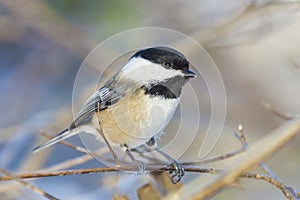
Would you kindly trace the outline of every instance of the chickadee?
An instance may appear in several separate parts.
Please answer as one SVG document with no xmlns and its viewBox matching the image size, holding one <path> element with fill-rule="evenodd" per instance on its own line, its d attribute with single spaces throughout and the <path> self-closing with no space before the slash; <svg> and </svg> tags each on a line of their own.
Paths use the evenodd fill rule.
<svg viewBox="0 0 300 200">
<path fill-rule="evenodd" d="M 107 144 L 116 159 L 116 155 L 113 152 L 112 147 L 117 146 L 121 146 L 133 161 L 137 161 L 131 153 L 135 149 L 143 145 L 154 146 L 156 151 L 172 162 L 176 170 L 172 175 L 172 182 L 178 182 L 184 174 L 182 166 L 168 155 L 156 147 L 156 141 L 161 135 L 173 116 L 177 107 L 178 107 L 183 85 L 190 79 L 196 77 L 195 73 L 189 70 L 189 63 L 183 54 L 169 47 L 154 47 L 138 51 L 132 56 L 126 64 L 97 91 L 88 99 L 71 124 L 68 129 L 64 130 L 52 139 L 35 148 L 34 153 L 60 141 L 82 132 L 87 132 L 95 135 Z"/>
</svg>

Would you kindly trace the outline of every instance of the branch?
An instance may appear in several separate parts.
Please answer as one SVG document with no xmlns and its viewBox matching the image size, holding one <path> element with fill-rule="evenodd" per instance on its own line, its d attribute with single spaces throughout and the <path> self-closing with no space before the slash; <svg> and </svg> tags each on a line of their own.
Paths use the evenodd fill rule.
<svg viewBox="0 0 300 200">
<path fill-rule="evenodd" d="M 269 111 L 280 118 L 286 120 L 291 120 L 296 118 L 296 117 L 288 113 L 287 113 L 280 111 L 270 104 L 264 101 L 262 101 L 262 105 Z"/>
<path fill-rule="evenodd" d="M 11 176 L 6 174 L 6 176 L 0 177 L 0 181 L 7 181 L 17 179 L 24 179 L 37 178 L 48 177 L 59 176 L 74 175 L 87 174 L 96 173 L 119 172 L 125 172 L 123 171 L 131 172 L 135 172 L 139 171 L 138 166 L 123 166 L 121 167 L 112 167 L 94 168 L 86 169 L 66 170 L 50 172 L 37 172 L 21 174 Z M 245 178 L 265 181 L 275 186 L 282 191 L 285 196 L 289 196 L 290 193 L 294 191 L 291 187 L 286 186 L 285 184 L 274 178 L 268 175 L 259 173 L 251 172 L 244 172 L 239 175 L 240 178 Z M 225 172 L 225 170 L 213 168 L 186 167 L 184 167 L 186 172 L 196 173 L 215 174 L 221 174 Z M 148 166 L 145 170 L 149 172 L 154 171 L 174 171 L 175 169 L 170 166 L 166 166 L 156 165 L 154 166 Z"/>
<path fill-rule="evenodd" d="M 235 136 L 242 142 L 244 149 L 248 152 L 250 151 L 250 147 L 248 143 L 247 142 L 246 137 L 243 130 L 243 126 L 241 125 L 239 125 L 238 129 L 238 133 L 235 133 Z M 263 162 L 259 162 L 259 164 L 263 170 L 274 178 L 279 179 L 277 175 Z"/>
<path fill-rule="evenodd" d="M 96 173 L 117 172 L 138 172 L 140 167 L 136 166 L 120 166 L 116 167 L 111 167 L 93 168 L 85 169 L 65 170 L 49 172 L 48 171 L 44 172 L 37 172 L 27 173 L 15 175 L 13 176 L 22 179 L 35 178 L 49 177 L 56 176 L 74 175 L 85 174 Z M 147 166 L 145 169 L 146 172 L 159 171 L 175 171 L 174 167 L 162 165 L 155 165 L 151 166 Z M 193 172 L 208 173 L 215 174 L 221 171 L 211 168 L 185 168 L 187 172 Z M 0 181 L 6 181 L 14 179 L 10 176 L 0 176 Z"/>
<path fill-rule="evenodd" d="M 226 186 L 231 184 L 235 182 L 240 176 L 244 172 L 248 170 L 255 165 L 261 161 L 269 157 L 275 153 L 291 140 L 296 137 L 300 130 L 300 118 L 295 119 L 287 122 L 283 125 L 277 129 L 270 133 L 255 144 L 251 150 L 247 155 L 240 158 L 229 167 L 228 170 L 208 183 L 204 184 L 201 178 L 197 178 L 190 182 L 186 185 L 184 195 L 176 194 L 182 199 L 192 198 L 193 199 L 204 199 L 214 195 L 217 192 L 222 189 Z M 296 199 L 291 192 L 285 193 L 286 198 L 291 199 Z M 193 186 L 193 189 L 188 189 Z"/>
<path fill-rule="evenodd" d="M 268 175 L 255 173 L 250 172 L 246 173 L 243 173 L 239 176 L 245 178 L 249 178 L 258 180 L 262 180 L 267 182 L 275 186 L 282 191 L 282 192 L 287 199 L 296 199 L 300 198 L 300 196 L 297 192 L 296 190 L 291 187 L 287 186 L 282 182 L 276 178 L 273 177 Z"/>
</svg>

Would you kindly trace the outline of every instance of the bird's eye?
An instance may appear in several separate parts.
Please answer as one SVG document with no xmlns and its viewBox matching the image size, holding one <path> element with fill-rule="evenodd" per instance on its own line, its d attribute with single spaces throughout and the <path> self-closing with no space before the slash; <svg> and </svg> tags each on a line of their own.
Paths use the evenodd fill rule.
<svg viewBox="0 0 300 200">
<path fill-rule="evenodd" d="M 171 68 L 172 66 L 171 62 L 167 61 L 166 60 L 163 64 L 164 67 L 167 68 Z"/>
</svg>

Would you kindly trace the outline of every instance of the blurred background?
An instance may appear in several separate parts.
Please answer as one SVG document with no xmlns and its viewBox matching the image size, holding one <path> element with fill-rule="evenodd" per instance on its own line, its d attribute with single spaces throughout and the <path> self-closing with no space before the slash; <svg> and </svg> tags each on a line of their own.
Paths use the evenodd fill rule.
<svg viewBox="0 0 300 200">
<path fill-rule="evenodd" d="M 250 145 L 286 121 L 265 109 L 263 101 L 279 110 L 297 116 L 300 112 L 300 3 L 296 0 L 231 0 L 147 1 L 104 1 L 52 0 L 43 1 L 35 0 L 0 0 L 0 146 L 0 167 L 14 173 L 37 170 L 83 155 L 60 144 L 37 154 L 32 154 L 32 149 L 46 139 L 41 132 L 53 135 L 66 127 L 72 119 L 72 91 L 77 72 L 84 59 L 93 48 L 102 41 L 119 32 L 134 28 L 154 26 L 177 30 L 191 37 L 202 44 L 219 68 L 224 82 L 227 98 L 227 111 L 225 125 L 219 141 L 209 156 L 227 152 L 240 147 L 240 143 L 232 136 L 238 125 L 242 123 Z M 138 176 L 129 176 L 122 179 L 120 174 L 93 174 L 85 175 L 43 178 L 32 181 L 35 185 L 61 199 L 99 199 L 99 196 L 110 200 L 114 194 L 125 194 L 132 199 L 136 199 L 136 188 L 142 184 Z M 266 162 L 288 185 L 300 188 L 300 174 L 298 170 L 300 166 L 299 150 L 299 137 Z M 270 184 L 253 180 L 241 180 L 241 188 L 230 188 L 216 195 L 213 199 L 255 199 L 259 198 L 284 199 L 280 191 Z M 0 192 L 1 199 L 41 199 L 44 198 L 12 182 L 1 183 Z M 203 100 L 199 133 L 210 118 L 210 104 Z M 80 168 L 99 167 L 99 161 L 91 161 L 71 168 Z M 92 77 L 102 72 L 96 67 L 91 67 L 88 75 Z M 230 159 L 219 164 L 209 165 L 214 167 L 230 165 Z M 194 178 L 197 174 L 189 174 L 183 179 L 184 183 Z M 118 187 L 109 186 L 118 176 L 120 179 Z M 90 95 L 86 90 L 82 90 L 82 101 Z M 76 144 L 81 142 L 77 137 L 68 140 Z M 88 79 L 82 89 L 91 85 Z"/>
</svg>

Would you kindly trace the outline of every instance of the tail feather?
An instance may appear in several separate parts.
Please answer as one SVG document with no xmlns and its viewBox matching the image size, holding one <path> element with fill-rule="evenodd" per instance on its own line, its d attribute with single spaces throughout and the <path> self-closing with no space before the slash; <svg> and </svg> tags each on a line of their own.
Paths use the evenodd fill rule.
<svg viewBox="0 0 300 200">
<path fill-rule="evenodd" d="M 71 133 L 69 129 L 67 129 L 61 132 L 53 138 L 42 144 L 33 149 L 34 154 L 35 153 L 50 146 L 54 144 L 70 137 L 73 136 L 72 131 Z"/>
</svg>

